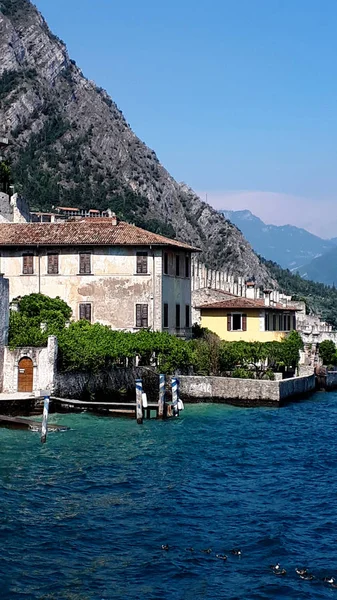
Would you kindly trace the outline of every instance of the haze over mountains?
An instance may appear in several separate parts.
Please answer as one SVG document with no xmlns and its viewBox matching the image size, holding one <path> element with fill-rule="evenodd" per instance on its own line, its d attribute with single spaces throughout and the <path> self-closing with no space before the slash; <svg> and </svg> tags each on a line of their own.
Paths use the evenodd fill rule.
<svg viewBox="0 0 337 600">
<path fill-rule="evenodd" d="M 299 271 L 304 277 L 330 285 L 337 280 L 337 268 L 333 266 L 337 257 L 337 238 L 325 240 L 303 229 L 290 225 L 279 226 L 266 224 L 248 210 L 235 211 L 221 210 L 222 214 L 240 229 L 255 251 L 266 259 L 271 260 L 292 271 Z"/>
<path fill-rule="evenodd" d="M 240 231 L 214 209 L 204 202 L 189 188 L 176 182 L 160 163 L 154 151 L 149 148 L 133 133 L 122 113 L 105 91 L 86 79 L 77 65 L 69 57 L 64 43 L 51 32 L 42 16 L 29 0 L 0 0 L 0 123 L 3 129 L 2 133 L 11 139 L 8 155 L 13 167 L 15 182 L 33 209 L 49 210 L 52 205 L 105 208 L 114 209 L 119 217 L 164 234 L 173 235 L 202 249 L 203 260 L 212 268 L 225 268 L 246 278 L 254 276 L 260 284 L 275 283 L 266 267 L 262 264 Z"/>
</svg>

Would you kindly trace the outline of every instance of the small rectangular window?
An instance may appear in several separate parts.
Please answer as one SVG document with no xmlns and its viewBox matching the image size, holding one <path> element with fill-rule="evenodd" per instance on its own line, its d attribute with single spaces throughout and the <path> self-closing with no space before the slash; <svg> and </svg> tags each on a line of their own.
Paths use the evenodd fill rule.
<svg viewBox="0 0 337 600">
<path fill-rule="evenodd" d="M 164 274 L 168 275 L 169 266 L 168 265 L 168 253 L 166 252 L 164 252 L 163 270 Z"/>
<path fill-rule="evenodd" d="M 185 277 L 188 278 L 190 277 L 190 261 L 189 256 L 186 256 L 185 259 Z"/>
<path fill-rule="evenodd" d="M 34 262 L 33 264 L 34 258 L 33 254 L 24 254 L 23 257 L 23 268 L 22 273 L 25 274 L 34 274 Z"/>
<path fill-rule="evenodd" d="M 88 252 L 84 253 L 80 253 L 79 256 L 79 270 L 80 274 L 91 274 L 91 254 Z"/>
<path fill-rule="evenodd" d="M 180 276 L 180 255 L 176 255 L 175 259 L 176 265 L 176 276 Z"/>
<path fill-rule="evenodd" d="M 47 259 L 48 263 L 47 270 L 48 274 L 58 274 L 59 270 L 59 255 L 57 254 L 48 254 Z"/>
<path fill-rule="evenodd" d="M 234 313 L 232 316 L 232 330 L 235 331 L 241 331 L 242 329 L 242 316 L 243 315 Z"/>
<path fill-rule="evenodd" d="M 139 328 L 148 328 L 148 304 L 136 304 L 136 327 Z"/>
<path fill-rule="evenodd" d="M 136 273 L 139 274 L 147 274 L 148 272 L 148 253 L 146 252 L 137 252 L 137 264 Z"/>
<path fill-rule="evenodd" d="M 185 308 L 185 324 L 186 328 L 189 328 L 190 326 L 190 305 L 186 305 Z"/>
<path fill-rule="evenodd" d="M 179 329 L 181 325 L 180 324 L 180 304 L 177 304 L 176 307 L 176 328 Z"/>
<path fill-rule="evenodd" d="M 81 303 L 79 306 L 79 319 L 82 320 L 86 320 L 90 322 L 91 322 L 91 304 L 89 303 Z"/>
<path fill-rule="evenodd" d="M 166 303 L 164 303 L 163 318 L 163 326 L 164 328 L 168 328 L 169 324 L 168 319 L 168 304 Z"/>
</svg>

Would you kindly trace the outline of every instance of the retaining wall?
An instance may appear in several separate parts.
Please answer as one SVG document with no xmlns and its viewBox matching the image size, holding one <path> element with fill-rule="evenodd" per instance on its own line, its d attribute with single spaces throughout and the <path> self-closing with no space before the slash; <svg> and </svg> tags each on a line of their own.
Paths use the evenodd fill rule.
<svg viewBox="0 0 337 600">
<path fill-rule="evenodd" d="M 329 390 L 337 389 L 337 371 L 331 371 L 327 373 L 326 384 L 326 389 Z"/>
<path fill-rule="evenodd" d="M 252 380 L 233 378 L 194 376 L 180 376 L 180 396 L 186 402 L 221 402 L 241 406 L 264 405 L 277 406 L 283 401 L 310 393 L 315 390 L 315 377 L 312 375 L 308 377 L 299 377 L 278 381 Z"/>
<path fill-rule="evenodd" d="M 59 398 L 83 400 L 88 401 L 117 401 L 121 399 L 134 401 L 135 397 L 135 382 L 137 378 L 143 378 L 143 389 L 147 394 L 149 401 L 158 402 L 159 376 L 149 368 L 145 367 L 126 368 L 118 367 L 113 367 L 108 370 L 90 374 L 85 372 L 73 372 L 57 373 L 55 379 L 54 392 L 54 396 Z"/>
</svg>

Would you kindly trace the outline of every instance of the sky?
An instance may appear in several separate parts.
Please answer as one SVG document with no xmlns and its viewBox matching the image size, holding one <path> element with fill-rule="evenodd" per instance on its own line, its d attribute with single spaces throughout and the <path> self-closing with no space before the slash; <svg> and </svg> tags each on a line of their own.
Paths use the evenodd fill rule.
<svg viewBox="0 0 337 600">
<path fill-rule="evenodd" d="M 178 181 L 184 181 L 216 208 L 249 209 L 267 222 L 278 224 L 289 223 L 304 227 L 324 237 L 337 236 L 337 86 L 336 65 L 337 43 L 337 1 L 332 0 L 171 0 L 34 0 L 51 28 L 67 45 L 71 58 L 75 59 L 85 76 L 105 88 L 123 112 L 135 133 L 156 152 L 161 162 Z"/>
</svg>

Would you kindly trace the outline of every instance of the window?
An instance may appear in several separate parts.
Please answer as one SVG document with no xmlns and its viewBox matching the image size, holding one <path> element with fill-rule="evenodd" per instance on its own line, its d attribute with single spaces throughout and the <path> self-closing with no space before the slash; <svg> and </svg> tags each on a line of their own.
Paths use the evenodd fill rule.
<svg viewBox="0 0 337 600">
<path fill-rule="evenodd" d="M 176 264 L 176 268 L 175 271 L 176 276 L 180 276 L 180 255 L 176 255 L 175 260 Z"/>
<path fill-rule="evenodd" d="M 168 253 L 166 252 L 164 252 L 164 265 L 163 270 L 165 275 L 166 274 L 167 276 L 169 268 L 168 263 Z"/>
<path fill-rule="evenodd" d="M 139 328 L 147 328 L 148 326 L 148 304 L 136 304 L 136 327 Z"/>
<path fill-rule="evenodd" d="M 91 304 L 89 303 L 81 303 L 79 306 L 79 319 L 82 320 L 86 320 L 90 322 L 91 322 Z"/>
<path fill-rule="evenodd" d="M 230 331 L 247 331 L 247 315 L 245 314 L 238 313 L 234 313 L 232 314 L 228 314 L 227 317 L 227 330 Z"/>
<path fill-rule="evenodd" d="M 57 254 L 48 254 L 47 259 L 48 264 L 47 266 L 47 270 L 48 274 L 58 274 L 59 270 L 59 255 Z"/>
<path fill-rule="evenodd" d="M 185 259 L 185 277 L 188 278 L 190 277 L 190 263 L 189 256 L 186 256 Z"/>
<path fill-rule="evenodd" d="M 180 327 L 180 306 L 178 303 L 176 306 L 176 328 L 179 329 Z"/>
<path fill-rule="evenodd" d="M 136 257 L 137 255 L 137 264 L 136 273 L 139 274 L 147 274 L 148 272 L 148 253 L 146 252 L 137 252 Z"/>
<path fill-rule="evenodd" d="M 23 257 L 23 268 L 22 273 L 25 274 L 33 274 L 34 272 L 34 266 L 33 262 L 34 258 L 33 254 L 24 254 Z"/>
<path fill-rule="evenodd" d="M 163 317 L 163 326 L 164 328 L 168 328 L 169 325 L 168 320 L 168 304 L 166 303 L 164 304 Z"/>
<path fill-rule="evenodd" d="M 80 253 L 79 256 L 79 270 L 80 274 L 91 274 L 91 254 L 88 252 L 84 253 Z"/>
<path fill-rule="evenodd" d="M 186 305 L 185 308 L 185 324 L 186 328 L 189 328 L 190 326 L 190 305 Z"/>
</svg>

